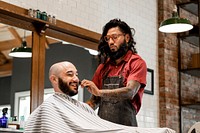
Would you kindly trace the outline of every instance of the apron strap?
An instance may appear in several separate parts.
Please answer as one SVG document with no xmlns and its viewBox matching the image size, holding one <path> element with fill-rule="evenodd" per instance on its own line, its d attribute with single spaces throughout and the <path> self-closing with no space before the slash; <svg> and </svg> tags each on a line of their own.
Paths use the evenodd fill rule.
<svg viewBox="0 0 200 133">
<path fill-rule="evenodd" d="M 121 79 L 123 71 L 123 70 L 125 66 L 126 62 L 124 61 L 121 71 L 119 76 Z"/>
</svg>

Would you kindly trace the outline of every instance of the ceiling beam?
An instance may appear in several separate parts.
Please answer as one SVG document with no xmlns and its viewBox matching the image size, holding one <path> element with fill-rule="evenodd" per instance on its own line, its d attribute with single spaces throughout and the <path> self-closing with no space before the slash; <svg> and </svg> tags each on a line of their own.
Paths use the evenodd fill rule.
<svg viewBox="0 0 200 133">
<path fill-rule="evenodd" d="M 17 43 L 15 39 L 10 40 L 2 41 L 0 43 L 0 51 L 2 51 L 6 50 L 11 49 L 16 46 Z"/>
<path fill-rule="evenodd" d="M 14 37 L 16 41 L 16 44 L 21 44 L 22 43 L 22 39 L 15 29 L 13 27 L 9 27 L 8 29 L 10 32 Z"/>
<path fill-rule="evenodd" d="M 12 63 L 13 65 L 12 60 L 10 60 L 5 64 L 0 66 L 0 77 L 4 77 L 12 75 L 12 65 L 13 67 Z"/>
</svg>

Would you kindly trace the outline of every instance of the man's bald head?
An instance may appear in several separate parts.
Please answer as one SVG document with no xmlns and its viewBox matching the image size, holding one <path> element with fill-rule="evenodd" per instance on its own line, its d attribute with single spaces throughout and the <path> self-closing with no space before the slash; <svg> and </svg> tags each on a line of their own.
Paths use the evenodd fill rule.
<svg viewBox="0 0 200 133">
<path fill-rule="evenodd" d="M 69 67 L 75 67 L 72 63 L 67 61 L 62 61 L 64 62 L 59 62 L 52 65 L 49 70 L 49 77 L 52 75 L 58 76 L 63 70 Z"/>
</svg>

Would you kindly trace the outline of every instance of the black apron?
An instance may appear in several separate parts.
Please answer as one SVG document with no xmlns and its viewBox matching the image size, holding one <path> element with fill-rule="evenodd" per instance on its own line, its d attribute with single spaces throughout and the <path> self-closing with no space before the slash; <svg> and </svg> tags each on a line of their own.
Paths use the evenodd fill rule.
<svg viewBox="0 0 200 133">
<path fill-rule="evenodd" d="M 136 111 L 131 102 L 132 101 L 127 99 L 125 100 L 121 100 L 114 98 L 108 97 L 101 97 L 98 114 L 100 117 L 106 120 L 119 124 L 130 126 L 136 126 L 137 128 Z M 114 89 L 124 87 L 123 82 L 124 78 L 122 76 L 122 72 L 125 65 L 125 61 L 122 67 L 122 70 L 119 76 L 107 77 L 109 70 L 106 73 L 103 79 L 103 89 Z"/>
</svg>

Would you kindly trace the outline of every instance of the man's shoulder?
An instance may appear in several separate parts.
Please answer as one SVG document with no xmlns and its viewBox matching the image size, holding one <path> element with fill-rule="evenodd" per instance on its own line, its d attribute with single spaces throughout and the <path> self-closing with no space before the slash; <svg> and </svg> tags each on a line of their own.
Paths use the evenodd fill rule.
<svg viewBox="0 0 200 133">
<path fill-rule="evenodd" d="M 52 105 L 54 103 L 53 100 L 54 99 L 51 95 L 48 99 L 44 100 L 44 102 L 35 109 L 31 114 L 34 114 L 32 113 L 36 112 L 40 110 L 43 110 L 45 108 L 50 106 L 48 105 Z"/>
<path fill-rule="evenodd" d="M 131 58 L 142 58 L 139 54 L 135 53 L 132 53 L 131 56 Z"/>
<path fill-rule="evenodd" d="M 105 64 L 104 63 L 100 63 L 102 64 L 99 64 L 96 71 L 100 71 L 99 72 L 104 68 Z"/>
<path fill-rule="evenodd" d="M 131 54 L 130 60 L 139 60 L 144 61 L 144 59 L 139 55 L 135 53 Z"/>
<path fill-rule="evenodd" d="M 130 58 L 127 63 L 128 65 L 135 66 L 141 66 L 146 67 L 146 62 L 145 61 L 140 55 L 136 54 L 132 54 Z"/>
</svg>

